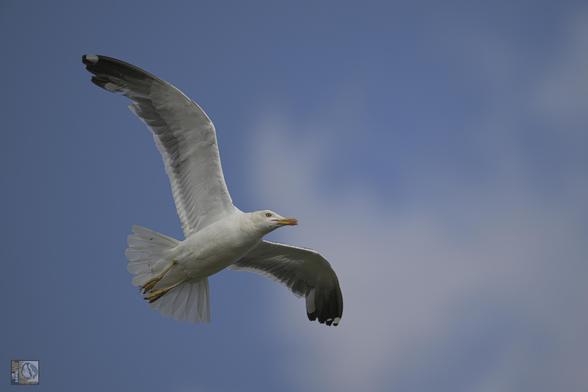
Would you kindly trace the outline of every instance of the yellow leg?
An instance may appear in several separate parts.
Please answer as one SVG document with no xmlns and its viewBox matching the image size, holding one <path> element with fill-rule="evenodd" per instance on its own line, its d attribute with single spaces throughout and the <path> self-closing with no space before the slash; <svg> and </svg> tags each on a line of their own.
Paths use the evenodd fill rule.
<svg viewBox="0 0 588 392">
<path fill-rule="evenodd" d="M 143 298 L 146 300 L 150 303 L 154 302 L 173 289 L 186 281 L 188 279 L 183 279 L 168 287 L 151 291 Z"/>
<path fill-rule="evenodd" d="M 172 268 L 178 263 L 174 260 L 159 274 L 147 282 L 141 287 L 143 294 L 147 293 L 149 291 L 158 283 L 162 280 L 169 271 Z"/>
</svg>

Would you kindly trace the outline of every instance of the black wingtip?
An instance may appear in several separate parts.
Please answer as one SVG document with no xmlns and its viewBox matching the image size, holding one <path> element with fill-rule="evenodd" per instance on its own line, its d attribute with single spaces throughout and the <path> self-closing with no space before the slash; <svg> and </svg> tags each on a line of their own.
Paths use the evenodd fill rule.
<svg viewBox="0 0 588 392">
<path fill-rule="evenodd" d="M 316 320 L 321 324 L 328 326 L 338 326 L 342 317 L 343 309 L 343 302 L 341 292 L 338 284 L 329 289 L 324 287 L 317 289 L 312 289 L 306 298 L 307 306 L 307 316 L 310 321 L 314 321 Z"/>
<path fill-rule="evenodd" d="M 156 81 L 160 83 L 165 83 L 160 79 L 140 68 L 131 64 L 118 59 L 102 55 L 88 54 L 82 55 L 82 61 L 88 71 L 104 79 L 107 79 L 112 82 L 114 78 L 126 81 L 141 82 L 151 82 Z"/>
</svg>

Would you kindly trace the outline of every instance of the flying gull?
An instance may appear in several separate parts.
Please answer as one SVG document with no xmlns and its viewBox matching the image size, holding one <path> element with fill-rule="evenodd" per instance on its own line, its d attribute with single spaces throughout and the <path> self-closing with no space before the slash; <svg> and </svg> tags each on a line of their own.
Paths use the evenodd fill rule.
<svg viewBox="0 0 588 392">
<path fill-rule="evenodd" d="M 208 277 L 226 268 L 259 273 L 284 284 L 296 295 L 305 297 L 308 318 L 329 325 L 338 325 L 342 316 L 343 300 L 337 276 L 325 258 L 313 250 L 263 240 L 264 236 L 279 227 L 298 224 L 296 219 L 284 217 L 270 210 L 243 212 L 234 206 L 226 185 L 221 166 L 214 125 L 201 108 L 174 86 L 135 66 L 110 57 L 99 55 L 83 55 L 82 61 L 93 75 L 91 82 L 110 92 L 123 94 L 131 100 L 130 110 L 142 120 L 152 132 L 156 145 L 162 156 L 185 237 L 183 242 L 140 226 L 133 226 L 125 254 L 128 259 L 128 270 L 133 276 L 133 284 L 141 288 L 145 300 L 164 315 L 193 322 L 209 322 L 210 316 Z"/>
</svg>

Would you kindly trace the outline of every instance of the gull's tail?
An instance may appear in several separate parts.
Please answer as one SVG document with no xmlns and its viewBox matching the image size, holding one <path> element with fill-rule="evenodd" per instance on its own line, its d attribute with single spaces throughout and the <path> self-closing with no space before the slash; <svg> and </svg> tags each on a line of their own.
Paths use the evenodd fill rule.
<svg viewBox="0 0 588 392">
<path fill-rule="evenodd" d="M 146 292 L 150 292 L 151 296 L 146 296 L 152 308 L 159 310 L 164 315 L 180 320 L 186 320 L 194 322 L 208 322 L 210 318 L 210 311 L 207 278 L 194 281 L 190 280 L 174 282 L 173 278 L 177 275 L 173 269 L 175 262 L 172 258 L 173 251 L 179 243 L 177 240 L 143 227 L 135 225 L 132 233 L 128 238 L 128 247 L 125 253 L 129 261 L 127 268 L 130 273 L 134 275 L 132 281 L 133 285 L 140 287 Z M 180 276 L 176 279 L 186 279 Z"/>
</svg>

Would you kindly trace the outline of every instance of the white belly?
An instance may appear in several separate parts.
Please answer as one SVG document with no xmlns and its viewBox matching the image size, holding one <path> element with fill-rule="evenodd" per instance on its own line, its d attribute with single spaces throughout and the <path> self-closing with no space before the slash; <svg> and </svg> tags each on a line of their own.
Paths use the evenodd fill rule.
<svg viewBox="0 0 588 392">
<path fill-rule="evenodd" d="M 179 244 L 174 253 L 174 260 L 179 264 L 173 273 L 180 279 L 187 277 L 194 279 L 204 278 L 220 271 L 238 260 L 256 246 L 261 239 L 260 235 L 247 233 L 241 230 L 239 225 L 230 218 L 207 227 L 201 231 L 194 233 Z"/>
</svg>

